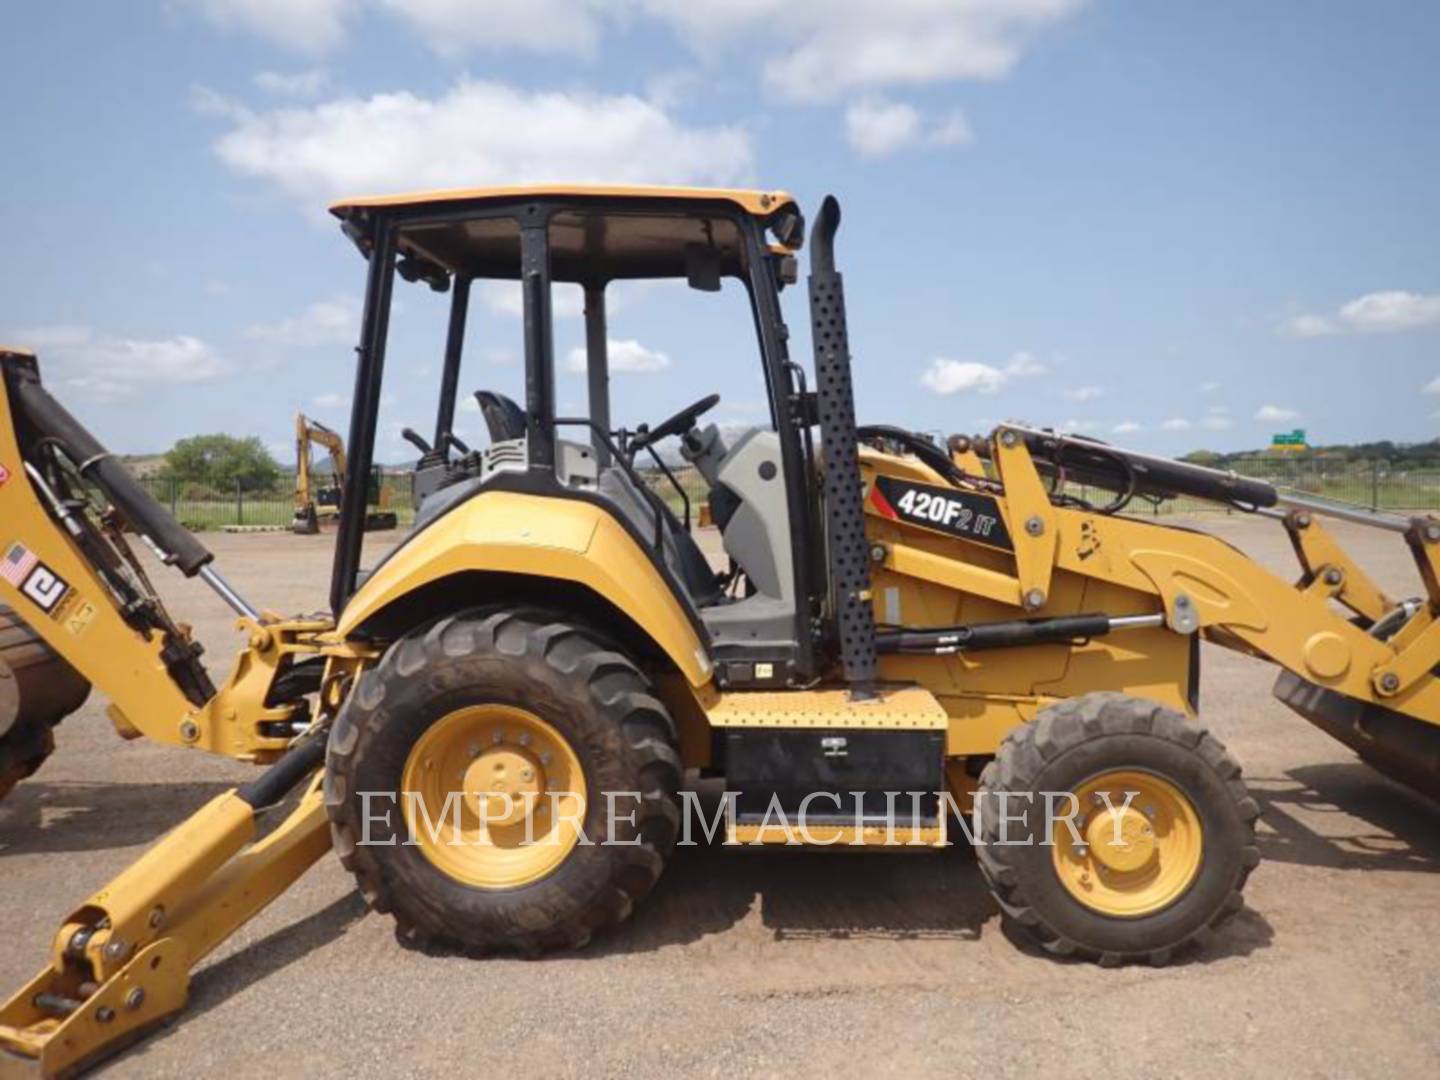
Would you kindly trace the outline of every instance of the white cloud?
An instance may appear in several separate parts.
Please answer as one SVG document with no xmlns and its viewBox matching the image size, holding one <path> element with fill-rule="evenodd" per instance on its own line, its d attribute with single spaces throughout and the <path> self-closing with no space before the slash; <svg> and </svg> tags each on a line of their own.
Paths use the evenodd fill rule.
<svg viewBox="0 0 1440 1080">
<path fill-rule="evenodd" d="M 1433 395 L 1440 394 L 1440 376 L 1437 376 L 1425 385 L 1422 389 L 1422 393 Z"/>
<path fill-rule="evenodd" d="M 1013 354 L 1003 368 L 975 361 L 961 361 L 945 358 L 936 358 L 922 374 L 920 380 L 921 385 L 941 395 L 964 393 L 993 394 L 1012 379 L 1037 376 L 1047 373 L 1049 368 L 1028 352 L 1021 351 Z"/>
<path fill-rule="evenodd" d="M 1343 304 L 1333 315 L 1304 314 L 1293 318 L 1281 325 L 1281 332 L 1291 336 L 1314 337 L 1348 333 L 1396 333 L 1440 324 L 1440 294 L 1423 294 L 1401 290 L 1387 290 L 1367 294 Z"/>
<path fill-rule="evenodd" d="M 296 0 L 178 0 L 219 26 L 253 33 L 288 49 L 319 54 L 343 42 L 349 20 L 368 8 L 407 23 L 435 52 L 451 57 L 469 50 L 522 49 L 540 53 L 596 54 L 607 31 L 626 34 L 644 19 L 675 33 L 694 55 L 712 63 L 725 50 L 759 58 L 764 80 L 772 91 L 790 101 L 831 101 L 850 93 L 967 80 L 997 80 L 1010 74 L 1035 35 L 1080 10 L 1085 0 L 851 0 L 484 0 Z M 955 128 L 951 136 L 960 142 L 969 129 Z"/>
<path fill-rule="evenodd" d="M 1099 429 L 1099 425 L 1095 422 L 1090 420 L 1076 419 L 1067 419 L 1060 424 L 1058 430 L 1062 433 L 1074 433 L 1093 432 Z"/>
<path fill-rule="evenodd" d="M 940 395 L 950 395 L 960 393 L 974 393 L 991 394 L 999 390 L 1006 380 L 1006 372 L 990 365 L 978 362 L 936 358 L 922 375 L 920 381 L 922 385 Z"/>
<path fill-rule="evenodd" d="M 325 392 L 312 398 L 312 405 L 318 409 L 333 411 L 348 410 L 350 403 L 350 396 L 334 392 Z"/>
<path fill-rule="evenodd" d="M 199 11 L 213 23 L 223 28 L 243 30 L 286 48 L 302 52 L 316 53 L 333 48 L 345 37 L 344 18 L 354 6 L 349 0 L 179 0 L 184 4 Z"/>
<path fill-rule="evenodd" d="M 920 147 L 941 147 L 963 145 L 973 141 L 973 135 L 963 115 L 956 111 L 935 122 L 927 121 L 914 106 L 877 97 L 865 97 L 851 104 L 845 112 L 846 137 L 853 150 L 866 157 L 883 157 L 905 149 Z"/>
<path fill-rule="evenodd" d="M 1199 421 L 1199 427 L 1204 430 L 1211 431 L 1221 431 L 1228 430 L 1233 426 L 1233 422 L 1228 416 L 1218 412 L 1210 412 Z"/>
<path fill-rule="evenodd" d="M 229 373 L 229 366 L 212 346 L 194 336 L 180 335 L 153 341 L 101 335 L 84 326 L 53 326 L 23 330 L 14 335 L 15 340 L 42 353 L 46 371 L 52 380 L 102 400 L 122 400 L 134 397 L 146 385 L 206 382 Z"/>
<path fill-rule="evenodd" d="M 752 176 L 754 157 L 749 136 L 737 127 L 687 127 L 656 105 L 635 96 L 522 90 L 502 83 L 464 78 L 435 99 L 404 92 L 341 98 L 311 106 L 254 111 L 202 90 L 195 107 L 227 118 L 233 126 L 214 145 L 219 158 L 236 173 L 269 182 L 311 207 L 327 197 L 444 186 L 508 183 L 521 176 L 532 182 L 563 180 L 568 182 L 739 183 Z"/>
<path fill-rule="evenodd" d="M 378 0 L 379 6 L 410 24 L 434 52 L 451 56 L 473 49 L 495 50 L 511 47 L 544 53 L 590 54 L 595 51 L 601 32 L 601 4 L 595 0 L 486 0 L 480 5 L 471 0 Z"/>
<path fill-rule="evenodd" d="M 484 280 L 479 283 L 481 299 L 488 309 L 495 313 L 517 318 L 523 317 L 524 307 L 523 293 L 518 281 L 494 280 Z M 583 315 L 584 304 L 582 291 L 577 287 L 557 283 L 552 289 L 551 303 L 552 315 L 556 318 L 578 318 Z M 613 315 L 615 306 L 607 303 L 607 311 Z"/>
<path fill-rule="evenodd" d="M 1360 332 L 1400 332 L 1440 323 L 1440 294 L 1427 295 L 1404 291 L 1385 291 L 1365 295 L 1341 306 L 1340 319 L 1348 326 Z"/>
<path fill-rule="evenodd" d="M 1063 396 L 1069 400 L 1077 402 L 1084 402 L 1094 400 L 1103 396 L 1105 392 L 1101 386 L 1088 385 L 1072 388 L 1068 388 L 1062 391 Z"/>
<path fill-rule="evenodd" d="M 639 7 L 672 25 L 697 53 L 713 55 L 719 46 L 730 44 L 757 50 L 766 57 L 763 74 L 770 87 L 786 98 L 799 101 L 832 100 L 848 91 L 969 79 L 993 80 L 1009 75 L 1033 34 L 1078 10 L 1082 0 L 889 0 L 883 4 L 868 0 L 639 0 Z"/>
<path fill-rule="evenodd" d="M 1028 352 L 1021 351 L 1012 354 L 1005 367 L 1005 374 L 1009 377 L 1022 377 L 1037 376 L 1047 374 L 1050 369 L 1048 365 L 1042 362 Z"/>
<path fill-rule="evenodd" d="M 684 286 L 680 279 L 617 280 L 606 287 L 606 308 L 608 316 L 627 310 L 645 297 L 658 291 Z M 518 318 L 523 316 L 523 294 L 518 281 L 486 280 L 479 282 L 479 297 L 489 310 L 498 314 Z M 584 293 L 579 286 L 569 283 L 557 283 L 552 290 L 551 307 L 555 318 L 580 318 L 584 313 Z"/>
<path fill-rule="evenodd" d="M 1142 431 L 1144 426 L 1135 421 L 1127 420 L 1114 425 L 1111 432 L 1118 435 L 1130 434 Z"/>
<path fill-rule="evenodd" d="M 301 314 L 272 323 L 258 323 L 248 326 L 244 332 L 246 337 L 276 346 L 305 348 L 332 345 L 354 344 L 358 339 L 360 314 L 358 305 L 348 297 L 335 297 L 311 303 Z"/>
<path fill-rule="evenodd" d="M 1271 404 L 1267 404 L 1260 407 L 1254 415 L 1255 420 L 1265 422 L 1288 422 L 1300 419 L 1302 413 L 1291 408 L 1278 406 Z"/>
<path fill-rule="evenodd" d="M 1306 313 L 1288 320 L 1280 327 L 1280 332 L 1286 336 L 1303 337 L 1316 337 L 1333 335 L 1340 332 L 1335 323 L 1327 317 Z"/>
<path fill-rule="evenodd" d="M 1189 430 L 1192 426 L 1190 421 L 1182 417 L 1171 417 L 1161 422 L 1160 429 L 1167 431 L 1184 431 Z"/>
<path fill-rule="evenodd" d="M 1221 383 L 1213 380 L 1202 383 L 1199 388 L 1201 393 L 1209 394 L 1218 391 L 1221 387 Z"/>
<path fill-rule="evenodd" d="M 672 363 L 668 354 L 649 349 L 633 339 L 607 339 L 607 348 L 610 373 L 654 374 L 667 370 Z M 587 356 L 585 348 L 577 346 L 567 354 L 566 370 L 572 373 L 584 373 L 587 368 Z"/>
<path fill-rule="evenodd" d="M 323 69 L 311 69 L 305 71 L 286 73 L 267 70 L 257 73 L 253 78 L 254 85 L 266 92 L 277 96 L 301 98 L 312 98 L 318 96 L 328 85 L 329 80 L 328 73 Z"/>
</svg>

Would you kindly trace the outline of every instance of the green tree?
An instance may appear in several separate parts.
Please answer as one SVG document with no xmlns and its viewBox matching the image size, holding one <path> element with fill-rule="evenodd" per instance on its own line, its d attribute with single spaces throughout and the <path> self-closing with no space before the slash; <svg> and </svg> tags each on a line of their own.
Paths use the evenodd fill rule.
<svg viewBox="0 0 1440 1080">
<path fill-rule="evenodd" d="M 239 438 L 223 434 L 194 435 L 180 440 L 166 453 L 164 477 L 182 482 L 200 482 L 221 490 L 231 490 L 238 484 L 245 491 L 270 490 L 278 484 L 282 469 L 257 436 Z"/>
</svg>

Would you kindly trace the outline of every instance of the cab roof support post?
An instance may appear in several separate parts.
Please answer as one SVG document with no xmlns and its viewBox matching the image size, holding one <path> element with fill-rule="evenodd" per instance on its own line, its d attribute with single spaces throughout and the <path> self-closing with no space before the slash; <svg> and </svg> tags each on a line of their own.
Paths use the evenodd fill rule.
<svg viewBox="0 0 1440 1080">
<path fill-rule="evenodd" d="M 554 462 L 554 428 L 555 406 L 553 336 L 548 248 L 548 216 L 540 205 L 526 208 L 521 230 L 521 275 L 524 310 L 527 442 L 529 463 L 532 468 L 552 469 Z"/>
<path fill-rule="evenodd" d="M 445 436 L 453 431 L 461 362 L 465 339 L 469 300 L 472 278 L 457 272 L 454 278 L 439 400 L 432 446 L 443 452 Z"/>
<path fill-rule="evenodd" d="M 611 429 L 605 282 L 588 283 L 584 290 L 584 302 L 589 410 L 590 420 L 600 429 L 608 433 Z M 597 462 L 602 466 L 609 464 L 609 449 L 599 434 L 592 434 L 592 443 Z"/>
<path fill-rule="evenodd" d="M 360 341 L 358 347 L 351 419 L 347 444 L 350 457 L 343 494 L 332 575 L 330 601 L 333 614 L 339 615 L 355 588 L 363 542 L 370 473 L 372 468 L 393 285 L 396 250 L 394 226 L 383 216 L 375 217 Z"/>
</svg>

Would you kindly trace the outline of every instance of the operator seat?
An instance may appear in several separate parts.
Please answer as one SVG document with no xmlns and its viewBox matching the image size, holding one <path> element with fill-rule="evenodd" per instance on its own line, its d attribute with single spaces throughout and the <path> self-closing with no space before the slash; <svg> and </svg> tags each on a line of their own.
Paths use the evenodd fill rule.
<svg viewBox="0 0 1440 1080">
<path fill-rule="evenodd" d="M 722 593 L 714 571 L 697 543 L 668 506 L 661 502 L 661 539 L 664 559 L 683 584 L 696 608 L 712 606 L 721 599 Z M 655 536 L 656 513 L 655 504 L 642 493 L 626 473 L 616 465 L 601 469 L 598 484 L 599 491 L 623 513 L 649 545 Z"/>
<path fill-rule="evenodd" d="M 473 394 L 487 426 L 492 444 L 524 437 L 527 429 L 526 414 L 516 402 L 507 396 L 493 391 L 481 390 Z"/>
</svg>

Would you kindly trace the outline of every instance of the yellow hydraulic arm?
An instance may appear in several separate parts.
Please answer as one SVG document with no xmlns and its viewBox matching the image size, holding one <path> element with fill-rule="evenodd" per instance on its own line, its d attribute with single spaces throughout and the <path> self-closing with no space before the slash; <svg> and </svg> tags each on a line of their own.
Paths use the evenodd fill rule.
<svg viewBox="0 0 1440 1080">
<path fill-rule="evenodd" d="M 1270 492 L 1278 506 L 1249 508 L 1283 524 L 1303 568 L 1299 582 L 1285 582 L 1215 535 L 1100 511 L 1052 497 L 1051 484 L 1041 475 L 1030 444 L 1065 443 L 1065 437 L 1008 425 L 998 428 L 984 452 L 995 474 L 987 477 L 968 442 L 954 462 L 976 492 L 991 497 L 1014 550 L 1007 553 L 962 540 L 970 554 L 958 555 L 949 539 L 938 543 L 928 522 L 899 514 L 877 491 L 877 475 L 905 476 L 936 486 L 952 482 L 915 460 L 867 451 L 862 455 L 873 558 L 883 586 L 886 572 L 1046 617 L 1067 613 L 1053 601 L 1062 579 L 1073 596 L 1085 587 L 1104 588 L 1127 605 L 1122 617 L 1152 613 L 1170 630 L 1264 657 L 1319 689 L 1366 707 L 1377 707 L 1440 728 L 1440 618 L 1440 521 L 1430 517 L 1400 518 Z M 1404 535 L 1427 595 L 1415 605 L 1396 605 L 1349 556 L 1319 520 L 1325 515 Z M 1073 678 L 1062 687 L 1067 694 L 1098 687 L 1076 687 Z M 1357 622 L 1336 608 L 1337 603 L 1360 617 Z"/>
<path fill-rule="evenodd" d="M 0 1007 L 0 1080 L 34 1074 L 50 1077 L 68 1075 L 129 1044 L 180 1009 L 187 1000 L 190 970 L 233 932 L 285 890 L 331 846 L 319 772 L 324 753 L 324 734 L 311 735 L 257 780 L 216 797 L 68 916 L 53 941 L 50 964 Z M 253 846 L 258 814 L 309 777 L 305 791 L 283 822 Z"/>
<path fill-rule="evenodd" d="M 284 620 L 255 611 L 212 569 L 210 553 L 148 498 L 116 461 L 42 388 L 33 355 L 0 349 L 0 595 L 51 647 L 110 700 L 110 716 L 122 734 L 222 753 L 239 759 L 275 763 L 254 781 L 218 796 L 67 917 L 56 935 L 47 967 L 0 1008 L 0 1076 L 39 1071 L 43 1076 L 65 1075 L 126 1044 L 185 1004 L 190 969 L 288 886 L 330 846 L 319 781 L 327 725 L 362 657 L 335 638 L 329 617 Z M 205 581 L 236 610 L 246 642 L 220 687 L 213 686 L 186 627 L 171 620 L 122 533 L 128 527 L 143 537 L 164 562 Z M 272 702 L 272 688 L 302 660 L 326 665 L 317 721 L 303 698 L 314 684 Z M 285 821 L 254 844 L 258 815 L 308 779 L 306 790 Z M 98 513 L 89 492 L 103 490 L 111 504 Z"/>
</svg>

